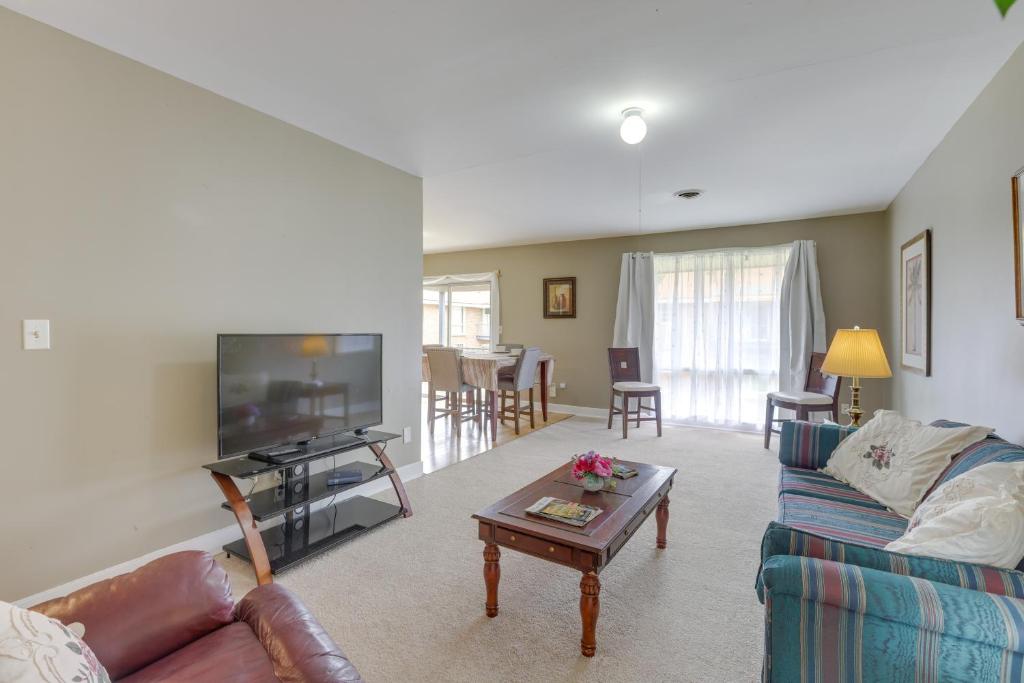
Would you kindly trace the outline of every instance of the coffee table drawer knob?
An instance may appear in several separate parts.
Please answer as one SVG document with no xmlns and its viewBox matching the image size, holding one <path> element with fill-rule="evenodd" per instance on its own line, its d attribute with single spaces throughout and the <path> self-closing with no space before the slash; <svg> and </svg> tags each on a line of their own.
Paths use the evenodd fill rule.
<svg viewBox="0 0 1024 683">
<path fill-rule="evenodd" d="M 516 541 L 516 536 L 514 535 L 510 535 L 510 541 L 512 541 L 512 542 Z"/>
<path fill-rule="evenodd" d="M 555 547 L 553 546 L 549 546 L 548 548 L 548 552 L 550 553 L 554 553 L 555 551 Z"/>
</svg>

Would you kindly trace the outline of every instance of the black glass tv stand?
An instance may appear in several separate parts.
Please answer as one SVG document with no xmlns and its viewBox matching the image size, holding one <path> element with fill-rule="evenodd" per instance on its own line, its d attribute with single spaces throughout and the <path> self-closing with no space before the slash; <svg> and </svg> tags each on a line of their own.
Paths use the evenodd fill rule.
<svg viewBox="0 0 1024 683">
<path fill-rule="evenodd" d="M 221 460 L 205 465 L 227 500 L 221 505 L 234 513 L 244 537 L 222 547 L 230 555 L 236 555 L 252 564 L 258 584 L 272 583 L 272 575 L 398 517 L 410 517 L 412 512 L 403 484 L 385 451 L 387 442 L 401 437 L 387 432 L 369 431 L 357 442 L 327 437 L 308 444 L 302 457 L 286 463 L 267 462 L 247 455 Z M 342 501 L 311 511 L 312 505 L 387 476 L 398 498 L 398 505 L 357 495 L 348 496 Z M 282 472 L 282 483 L 276 487 L 242 496 L 234 479 L 249 479 L 275 472 Z M 327 486 L 328 475 L 339 470 L 359 471 L 361 480 L 334 486 Z M 337 457 L 362 448 L 369 448 L 377 461 L 372 463 Z M 310 464 L 333 457 L 331 468 L 315 474 L 309 474 Z M 257 523 L 284 516 L 281 523 L 260 531 Z"/>
</svg>

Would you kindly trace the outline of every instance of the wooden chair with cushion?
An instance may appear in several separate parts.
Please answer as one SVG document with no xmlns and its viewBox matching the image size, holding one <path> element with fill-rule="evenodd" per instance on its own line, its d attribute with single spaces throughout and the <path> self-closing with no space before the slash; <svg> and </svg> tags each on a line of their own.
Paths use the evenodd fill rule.
<svg viewBox="0 0 1024 683">
<path fill-rule="evenodd" d="M 812 353 L 803 392 L 772 392 L 767 395 L 764 440 L 764 448 L 769 448 L 772 433 L 782 433 L 773 428 L 774 422 L 784 422 L 789 420 L 773 418 L 775 408 L 789 409 L 795 411 L 797 420 L 808 420 L 811 413 L 820 412 L 828 412 L 832 420 L 836 420 L 838 415 L 838 403 L 842 378 L 820 372 L 826 353 Z"/>
<path fill-rule="evenodd" d="M 623 417 L 622 435 L 624 439 L 628 438 L 628 423 L 634 414 L 637 428 L 644 421 L 655 421 L 657 426 L 657 436 L 662 437 L 661 400 L 660 387 L 654 384 L 646 383 L 641 381 L 639 362 L 639 349 L 635 347 L 629 348 L 609 348 L 608 352 L 611 387 L 608 421 L 608 429 L 612 428 L 613 416 L 620 413 Z M 637 410 L 632 412 L 629 408 L 629 403 L 634 397 L 637 401 Z M 654 406 L 643 406 L 643 398 L 653 398 Z M 621 397 L 621 409 L 616 407 L 615 396 Z M 641 417 L 645 411 L 649 414 L 653 411 L 654 417 Z"/>
<path fill-rule="evenodd" d="M 533 347 L 522 350 L 513 369 L 512 377 L 498 375 L 498 388 L 500 392 L 500 406 L 499 417 L 503 423 L 508 416 L 513 420 L 516 435 L 520 433 L 519 419 L 523 411 L 520 399 L 521 392 L 528 391 L 528 411 L 531 429 L 535 427 L 534 408 L 534 392 L 533 387 L 538 367 L 541 352 L 540 348 Z M 506 398 L 511 398 L 512 406 L 506 406 Z"/>
<path fill-rule="evenodd" d="M 454 418 L 456 434 L 461 436 L 461 423 L 463 419 L 470 419 L 474 413 L 473 395 L 476 388 L 463 382 L 460 352 L 455 348 L 425 348 L 430 375 L 430 382 L 428 386 L 428 426 L 431 434 L 434 429 L 434 423 L 438 417 L 445 417 L 450 415 Z M 445 408 L 437 408 L 436 403 L 436 392 L 444 392 L 448 399 Z M 465 395 L 468 412 L 463 411 L 462 399 Z"/>
</svg>

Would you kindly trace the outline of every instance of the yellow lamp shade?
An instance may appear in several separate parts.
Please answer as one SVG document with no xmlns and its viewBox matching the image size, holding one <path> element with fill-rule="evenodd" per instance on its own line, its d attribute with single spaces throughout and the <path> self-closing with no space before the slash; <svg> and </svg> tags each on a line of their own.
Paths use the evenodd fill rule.
<svg viewBox="0 0 1024 683">
<path fill-rule="evenodd" d="M 892 373 L 877 331 L 873 329 L 863 329 L 856 327 L 852 329 L 841 329 L 837 331 L 832 341 L 821 369 L 824 373 L 846 377 L 869 378 L 891 378 Z"/>
<path fill-rule="evenodd" d="M 329 354 L 328 340 L 323 336 L 307 336 L 302 340 L 301 349 L 302 356 L 313 357 L 325 356 Z"/>
</svg>

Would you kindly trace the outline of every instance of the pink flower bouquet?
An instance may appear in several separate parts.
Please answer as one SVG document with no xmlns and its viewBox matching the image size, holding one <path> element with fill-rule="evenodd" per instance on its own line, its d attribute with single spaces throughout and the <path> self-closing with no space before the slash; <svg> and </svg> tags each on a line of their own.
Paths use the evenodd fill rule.
<svg viewBox="0 0 1024 683">
<path fill-rule="evenodd" d="M 592 450 L 584 454 L 573 456 L 572 474 L 574 478 L 583 482 L 584 489 L 588 491 L 598 491 L 610 484 L 613 489 L 615 484 L 613 478 L 613 460 L 603 456 Z"/>
</svg>

